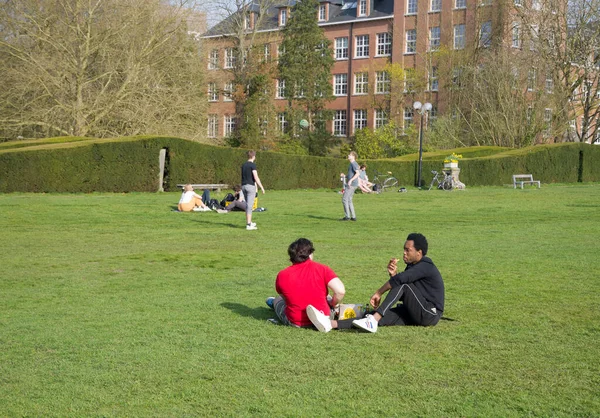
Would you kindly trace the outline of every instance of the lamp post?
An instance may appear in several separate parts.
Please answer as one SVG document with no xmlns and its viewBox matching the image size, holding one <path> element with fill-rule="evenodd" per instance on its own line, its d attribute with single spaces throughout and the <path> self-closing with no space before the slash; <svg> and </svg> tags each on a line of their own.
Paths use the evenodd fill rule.
<svg viewBox="0 0 600 418">
<path fill-rule="evenodd" d="M 432 108 L 432 104 L 428 102 L 423 104 L 419 101 L 413 102 L 413 107 L 421 116 L 420 122 L 419 139 L 419 151 L 418 172 L 417 187 L 421 187 L 422 164 L 423 142 L 423 123 L 424 117 Z"/>
</svg>

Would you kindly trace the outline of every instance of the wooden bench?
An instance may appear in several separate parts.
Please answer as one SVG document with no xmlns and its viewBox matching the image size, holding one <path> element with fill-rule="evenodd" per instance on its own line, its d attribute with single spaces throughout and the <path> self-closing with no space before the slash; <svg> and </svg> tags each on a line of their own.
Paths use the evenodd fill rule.
<svg viewBox="0 0 600 418">
<path fill-rule="evenodd" d="M 215 190 L 220 193 L 222 189 L 227 189 L 231 187 L 227 184 L 191 184 L 191 186 L 195 189 L 204 189 Z M 182 189 L 184 188 L 185 184 L 177 184 L 177 188 L 178 187 Z"/>
<path fill-rule="evenodd" d="M 540 189 L 541 185 L 540 181 L 533 180 L 533 176 L 530 174 L 518 174 L 512 176 L 513 182 L 513 188 L 517 189 L 516 188 L 518 184 L 522 190 L 524 185 L 525 184 L 529 184 L 536 185 Z"/>
</svg>

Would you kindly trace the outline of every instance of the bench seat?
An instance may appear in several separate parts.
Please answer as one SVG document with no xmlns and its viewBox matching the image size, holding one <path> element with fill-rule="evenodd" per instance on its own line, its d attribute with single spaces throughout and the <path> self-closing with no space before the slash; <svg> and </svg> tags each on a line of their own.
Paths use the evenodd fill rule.
<svg viewBox="0 0 600 418">
<path fill-rule="evenodd" d="M 513 182 L 513 188 L 517 189 L 516 188 L 518 184 L 522 190 L 524 185 L 524 184 L 528 184 L 535 185 L 539 188 L 541 187 L 541 182 L 533 179 L 533 176 L 530 174 L 518 174 L 512 176 Z"/>
<path fill-rule="evenodd" d="M 213 183 L 209 184 L 191 184 L 191 186 L 195 189 L 204 189 L 215 190 L 219 192 L 223 189 L 227 189 L 231 187 L 227 184 L 218 184 Z M 177 184 L 177 188 L 178 187 L 182 189 L 186 185 L 184 184 Z"/>
</svg>

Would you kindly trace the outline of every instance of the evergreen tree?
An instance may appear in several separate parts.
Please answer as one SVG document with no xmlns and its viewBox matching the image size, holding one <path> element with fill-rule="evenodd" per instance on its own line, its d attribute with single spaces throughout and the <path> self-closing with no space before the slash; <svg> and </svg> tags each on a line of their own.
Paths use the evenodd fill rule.
<svg viewBox="0 0 600 418">
<path fill-rule="evenodd" d="M 325 36 L 316 19 L 318 0 L 300 0 L 292 9 L 291 16 L 284 29 L 279 60 L 279 77 L 285 84 L 285 96 L 288 101 L 288 109 L 287 113 L 293 137 L 297 137 L 301 139 L 305 148 L 313 155 L 324 155 L 332 142 L 332 137 L 325 131 L 324 126 L 326 120 L 331 118 L 331 113 L 325 110 L 326 103 L 333 99 L 331 81 L 331 71 L 334 61 L 331 49 L 331 43 Z M 303 117 L 310 123 L 307 131 L 298 131 L 298 123 Z"/>
</svg>

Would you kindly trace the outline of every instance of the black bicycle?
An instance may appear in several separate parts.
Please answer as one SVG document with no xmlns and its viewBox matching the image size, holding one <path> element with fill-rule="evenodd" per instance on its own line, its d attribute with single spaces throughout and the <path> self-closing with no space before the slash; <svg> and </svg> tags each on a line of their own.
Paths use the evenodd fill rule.
<svg viewBox="0 0 600 418">
<path fill-rule="evenodd" d="M 434 176 L 431 182 L 428 190 L 431 190 L 433 186 L 437 183 L 437 188 L 443 190 L 450 191 L 455 188 L 455 182 L 452 176 L 450 171 L 442 171 L 441 173 L 432 170 L 431 172 Z"/>
</svg>

